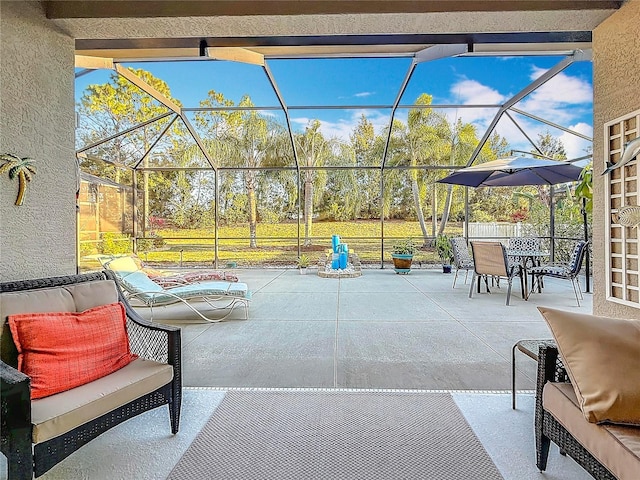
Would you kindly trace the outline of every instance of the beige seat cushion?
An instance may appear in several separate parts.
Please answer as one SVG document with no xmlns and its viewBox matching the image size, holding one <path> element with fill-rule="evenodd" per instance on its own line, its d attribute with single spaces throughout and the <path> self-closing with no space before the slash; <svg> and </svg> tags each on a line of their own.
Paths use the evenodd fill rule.
<svg viewBox="0 0 640 480">
<path fill-rule="evenodd" d="M 33 443 L 40 443 L 65 433 L 137 398 L 149 393 L 170 382 L 173 378 L 173 366 L 143 359 L 137 359 L 126 366 L 107 376 L 76 388 L 47 397 L 32 401 Z"/>
<path fill-rule="evenodd" d="M 538 307 L 550 328 L 555 339 L 585 418 L 594 423 L 609 422 L 636 425 L 640 425 L 640 321 L 610 318 Z"/>
<path fill-rule="evenodd" d="M 586 421 L 578 405 L 578 401 L 572 386 L 567 383 L 549 383 L 545 385 L 543 392 L 543 406 L 561 424 L 601 463 L 607 467 L 619 480 L 638 480 L 640 473 L 640 427 L 605 424 L 598 425 Z"/>
</svg>

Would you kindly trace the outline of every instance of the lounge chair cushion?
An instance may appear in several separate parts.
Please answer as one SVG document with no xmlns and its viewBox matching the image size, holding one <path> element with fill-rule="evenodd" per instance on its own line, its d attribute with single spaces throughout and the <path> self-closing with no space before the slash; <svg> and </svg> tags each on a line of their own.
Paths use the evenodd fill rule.
<svg viewBox="0 0 640 480">
<path fill-rule="evenodd" d="M 121 257 L 117 257 L 105 263 L 105 266 L 111 270 L 121 275 L 125 275 L 140 270 L 139 265 L 135 262 L 133 258 L 129 256 L 125 256 Z"/>
<path fill-rule="evenodd" d="M 551 330 L 568 373 L 581 409 L 586 420 L 593 423 L 608 422 L 635 425 L 640 425 L 640 378 L 638 374 L 638 359 L 640 359 L 640 321 L 609 318 L 557 310 L 544 307 L 538 307 Z"/>
<path fill-rule="evenodd" d="M 148 302 L 157 305 L 176 302 L 176 296 L 184 300 L 195 299 L 199 297 L 226 297 L 230 296 L 247 299 L 251 297 L 247 284 L 239 282 L 213 281 L 185 285 L 165 290 L 161 293 L 156 293 L 148 296 Z"/>
<path fill-rule="evenodd" d="M 26 313 L 9 316 L 9 324 L 18 353 L 18 369 L 31 378 L 31 399 L 41 398 L 74 388 L 107 375 L 125 366 L 137 357 L 130 353 L 128 337 L 126 331 L 126 318 L 123 305 L 119 303 L 115 303 L 97 307 L 81 312 Z"/>
<path fill-rule="evenodd" d="M 125 275 L 119 272 L 115 272 L 123 285 L 129 292 L 144 292 L 148 293 L 155 292 L 163 292 L 164 288 L 153 281 L 142 271 L 136 271 Z"/>
<path fill-rule="evenodd" d="M 32 401 L 31 405 L 33 429 L 32 435 L 34 443 L 39 443 L 65 433 L 102 415 L 128 403 L 134 398 L 145 395 L 170 382 L 173 377 L 173 366 L 139 358 L 113 373 L 92 382 L 52 396 Z"/>
<path fill-rule="evenodd" d="M 238 282 L 238 277 L 234 273 L 216 270 L 199 270 L 187 272 L 177 272 L 173 271 L 159 270 L 145 266 L 136 255 L 111 258 L 102 261 L 103 265 L 117 274 L 122 277 L 137 271 L 143 271 L 150 279 L 164 287 L 170 287 L 179 284 L 186 284 L 205 281 L 212 281 L 219 280 L 231 282 Z"/>
</svg>

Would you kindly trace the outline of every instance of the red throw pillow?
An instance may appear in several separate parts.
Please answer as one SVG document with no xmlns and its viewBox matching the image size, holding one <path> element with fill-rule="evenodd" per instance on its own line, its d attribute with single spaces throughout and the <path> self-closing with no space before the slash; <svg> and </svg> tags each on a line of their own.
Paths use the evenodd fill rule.
<svg viewBox="0 0 640 480">
<path fill-rule="evenodd" d="M 126 317 L 124 307 L 120 302 L 89 309 L 83 312 L 30 313 L 10 315 L 8 319 L 14 342 L 18 351 L 18 369 L 31 378 L 31 398 L 35 399 L 44 397 L 80 386 L 107 375 L 125 366 L 138 357 L 131 354 L 126 328 Z"/>
</svg>

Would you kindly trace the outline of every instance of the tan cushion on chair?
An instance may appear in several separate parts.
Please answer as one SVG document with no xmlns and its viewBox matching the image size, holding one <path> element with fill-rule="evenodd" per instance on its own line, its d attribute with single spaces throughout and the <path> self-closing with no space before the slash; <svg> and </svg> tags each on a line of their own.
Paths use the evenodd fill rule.
<svg viewBox="0 0 640 480">
<path fill-rule="evenodd" d="M 173 366 L 143 359 L 137 359 L 113 373 L 92 382 L 58 394 L 32 401 L 32 417 L 33 429 L 32 438 L 34 443 L 40 443 L 65 433 L 131 401 L 155 390 L 171 381 L 173 377 Z"/>
<path fill-rule="evenodd" d="M 607 422 L 640 425 L 640 321 L 617 319 L 563 311 L 542 307 L 538 307 L 551 330 L 568 373 L 581 409 L 586 420 L 593 423 Z"/>
<path fill-rule="evenodd" d="M 18 361 L 18 353 L 13 340 L 7 321 L 9 315 L 25 313 L 31 312 L 34 313 L 54 311 L 63 312 L 72 312 L 76 311 L 74 301 L 72 296 L 69 291 L 56 287 L 36 290 L 17 292 L 8 292 L 0 294 L 0 324 L 2 327 L 0 350 L 1 356 L 1 360 L 13 367 L 17 369 Z"/>
<path fill-rule="evenodd" d="M 578 404 L 574 390 L 570 384 L 549 382 L 544 386 L 543 395 L 543 401 L 544 409 L 548 412 L 573 435 L 576 440 L 588 450 L 598 461 L 604 465 L 620 480 L 637 480 L 640 469 L 640 427 L 604 424 L 600 425 L 586 422 Z"/>
<path fill-rule="evenodd" d="M 98 281 L 84 282 L 66 286 L 64 288 L 71 293 L 75 304 L 76 311 L 81 312 L 95 307 L 118 302 L 119 300 L 115 282 L 112 280 L 96 280 Z"/>
<path fill-rule="evenodd" d="M 129 256 L 124 256 L 122 257 L 117 257 L 105 263 L 105 267 L 112 271 L 120 273 L 122 275 L 124 275 L 140 270 L 139 265 Z"/>
</svg>

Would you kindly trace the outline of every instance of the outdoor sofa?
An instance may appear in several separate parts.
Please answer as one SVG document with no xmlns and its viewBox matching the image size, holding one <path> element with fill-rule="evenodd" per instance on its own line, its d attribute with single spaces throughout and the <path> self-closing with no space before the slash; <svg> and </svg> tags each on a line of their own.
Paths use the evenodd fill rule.
<svg viewBox="0 0 640 480">
<path fill-rule="evenodd" d="M 536 394 L 535 426 L 537 465 L 542 472 L 546 469 L 550 443 L 556 443 L 562 453 L 568 455 L 598 480 L 636 480 L 640 478 L 640 321 L 606 318 L 539 307 L 552 331 L 557 347 L 542 342 L 538 354 L 538 372 Z"/>
<path fill-rule="evenodd" d="M 181 402 L 181 336 L 179 328 L 149 323 L 137 315 L 125 298 L 110 272 L 97 272 L 87 274 L 0 283 L 1 353 L 1 450 L 8 459 L 8 480 L 25 479 L 40 476 L 75 451 L 107 430 L 132 417 L 159 406 L 168 405 L 172 434 L 178 432 Z M 77 383 L 86 374 L 88 382 L 57 392 L 53 391 Z M 116 353 L 107 359 L 101 356 L 107 351 Z M 18 370 L 19 361 L 22 371 L 30 372 L 31 377 Z M 44 347 L 48 358 L 41 355 Z"/>
</svg>

